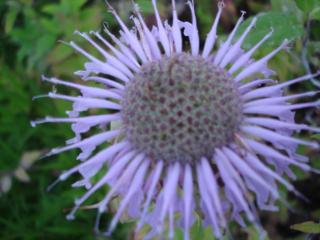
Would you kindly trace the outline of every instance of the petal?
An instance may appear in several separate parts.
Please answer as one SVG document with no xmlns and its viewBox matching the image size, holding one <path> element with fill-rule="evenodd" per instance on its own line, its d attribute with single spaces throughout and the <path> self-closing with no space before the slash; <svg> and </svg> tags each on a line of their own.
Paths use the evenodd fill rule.
<svg viewBox="0 0 320 240">
<path fill-rule="evenodd" d="M 261 72 L 262 68 L 264 68 L 266 64 L 271 58 L 288 45 L 288 40 L 285 40 L 279 47 L 270 53 L 266 56 L 259 60 L 253 63 L 248 66 L 242 71 L 233 79 L 237 82 L 238 82 L 254 74 L 254 73 L 258 73 Z"/>
<path fill-rule="evenodd" d="M 193 187 L 193 183 L 192 172 L 189 164 L 188 164 L 185 166 L 183 190 L 184 194 L 183 199 L 184 207 L 183 211 L 184 221 L 184 238 L 185 240 L 189 240 L 190 238 L 189 230 L 191 223 L 190 223 L 192 211 L 192 209 Z"/>
<path fill-rule="evenodd" d="M 217 214 L 214 208 L 211 200 L 207 190 L 207 184 L 205 180 L 204 179 L 203 171 L 199 164 L 197 164 L 196 168 L 197 172 L 198 184 L 199 191 L 200 193 L 201 201 L 203 204 L 202 210 L 203 214 L 208 216 L 210 220 L 211 224 L 214 234 L 219 239 L 222 235 L 220 229 L 218 225 L 218 219 Z"/>
<path fill-rule="evenodd" d="M 235 152 L 228 148 L 224 148 L 223 151 L 224 153 L 232 163 L 239 171 L 241 174 L 247 176 L 253 180 L 253 181 L 258 183 L 263 187 L 267 189 L 272 193 L 275 198 L 279 198 L 279 193 L 278 195 L 277 189 L 272 188 L 272 186 L 262 178 L 258 174 L 258 173 L 253 170 L 250 166 L 246 164 L 244 160 L 238 156 Z"/>
<path fill-rule="evenodd" d="M 55 99 L 60 99 L 69 101 L 74 102 L 74 108 L 75 110 L 77 105 L 79 105 L 80 108 L 86 108 L 84 109 L 95 108 L 99 108 L 115 110 L 120 110 L 121 108 L 121 106 L 119 104 L 109 101 L 101 99 L 85 97 L 75 97 L 59 94 L 52 92 L 48 94 L 48 97 Z"/>
<path fill-rule="evenodd" d="M 307 97 L 312 97 L 319 93 L 319 91 L 310 91 L 312 92 L 308 92 L 299 94 L 289 95 L 289 96 L 271 97 L 267 98 L 251 101 L 250 101 L 244 104 L 244 106 L 253 106 L 264 105 L 271 104 L 269 105 L 283 103 L 283 104 L 287 101 L 298 98 Z"/>
<path fill-rule="evenodd" d="M 149 161 L 144 161 L 136 172 L 135 177 L 134 175 L 133 180 L 130 184 L 130 188 L 121 202 L 116 214 L 113 218 L 106 235 L 110 235 L 115 228 L 118 222 L 121 215 L 125 209 L 125 208 L 129 203 L 129 202 L 133 196 L 141 187 L 148 168 L 150 163 Z M 136 206 L 137 209 L 141 206 Z"/>
<path fill-rule="evenodd" d="M 136 57 L 135 53 L 114 35 L 105 27 L 104 30 L 107 34 L 113 41 L 115 43 L 118 45 L 122 53 L 126 56 L 129 61 L 131 61 L 135 69 L 136 68 L 138 71 L 140 68 L 140 64 L 138 63 L 138 59 Z"/>
<path fill-rule="evenodd" d="M 249 118 L 245 118 L 244 121 L 248 123 L 254 124 L 269 128 L 274 129 L 289 129 L 297 131 L 304 130 L 308 130 L 314 132 L 320 133 L 320 128 L 309 127 L 308 125 L 302 124 L 298 124 L 287 122 L 282 121 L 274 119 L 268 118 L 251 117 Z"/>
<path fill-rule="evenodd" d="M 238 20 L 236 24 L 236 25 L 231 33 L 228 38 L 222 45 L 218 50 L 218 51 L 214 59 L 214 63 L 217 65 L 219 64 L 225 55 L 229 48 L 237 30 L 242 22 L 243 22 L 244 18 L 244 16 L 245 12 L 242 12 L 242 14 L 240 18 Z M 252 23 L 247 29 L 247 30 L 252 28 Z"/>
<path fill-rule="evenodd" d="M 249 61 L 255 51 L 266 41 L 270 38 L 273 33 L 273 30 L 269 33 L 259 42 L 251 49 L 246 53 L 241 56 L 240 58 L 235 61 L 230 69 L 230 70 L 227 71 L 231 74 L 232 74 L 240 68 L 246 65 Z"/>
<path fill-rule="evenodd" d="M 224 7 L 224 3 L 223 1 L 218 3 L 218 12 L 216 16 L 213 24 L 210 31 L 207 36 L 205 43 L 204 48 L 202 55 L 204 58 L 208 57 L 212 50 L 214 46 L 215 42 L 217 38 L 217 32 L 218 24 Z"/>
<path fill-rule="evenodd" d="M 120 130 L 116 130 L 112 131 L 109 131 L 94 135 L 76 143 L 68 145 L 64 147 L 56 148 L 52 149 L 46 156 L 51 156 L 57 154 L 74 149 L 79 148 L 83 149 L 84 150 L 92 146 L 96 147 L 106 141 L 108 141 L 116 137 L 121 133 Z"/>
<path fill-rule="evenodd" d="M 129 43 L 130 46 L 139 57 L 143 63 L 149 62 L 148 61 L 140 43 L 136 36 L 129 30 L 125 24 L 121 19 L 117 13 L 110 4 L 107 3 L 109 8 L 111 13 L 112 13 L 122 29 L 125 37 L 128 39 Z"/>
<path fill-rule="evenodd" d="M 218 215 L 219 215 L 221 223 L 221 225 L 225 227 L 226 225 L 226 221 L 224 216 L 223 209 L 221 203 L 222 202 L 219 196 L 219 188 L 217 183 L 216 178 L 212 172 L 211 167 L 209 164 L 208 160 L 204 158 L 202 158 L 202 164 L 201 162 L 203 173 L 204 181 L 206 181 L 206 183 L 209 183 L 208 188 L 207 190 L 213 201 L 213 203 Z"/>
<path fill-rule="evenodd" d="M 81 36 L 94 46 L 105 58 L 109 64 L 113 67 L 117 69 L 130 78 L 133 78 L 133 74 L 132 73 L 123 63 L 113 56 L 106 51 L 96 43 L 93 39 L 88 36 L 88 34 L 79 32 L 80 31 L 75 31 L 75 33 Z"/>
<path fill-rule="evenodd" d="M 310 171 L 311 169 L 311 167 L 305 164 L 301 163 L 300 163 L 289 158 L 281 153 L 266 145 L 253 140 L 247 139 L 245 139 L 245 141 L 252 150 L 253 150 L 258 154 L 260 154 L 265 157 L 269 157 L 278 161 L 283 161 L 297 166 L 306 171 Z"/>
<path fill-rule="evenodd" d="M 111 198 L 118 190 L 123 184 L 128 183 L 130 182 L 136 172 L 138 168 L 145 159 L 145 157 L 143 154 L 139 154 L 132 160 L 126 168 L 121 174 L 121 175 L 117 180 L 115 184 L 111 186 L 110 190 L 106 197 L 99 203 L 99 212 L 101 213 L 105 211 L 106 209 L 106 207 L 111 199 Z"/>
<path fill-rule="evenodd" d="M 150 49 L 152 53 L 154 58 L 156 59 L 160 59 L 161 57 L 161 53 L 158 45 L 156 40 L 154 36 L 149 29 L 146 24 L 142 17 L 138 8 L 136 8 L 136 13 L 143 28 L 144 32 L 145 35 L 148 43 L 150 47 Z"/>
<path fill-rule="evenodd" d="M 42 80 L 45 81 L 50 82 L 54 84 L 62 85 L 74 88 L 80 90 L 83 96 L 88 97 L 107 98 L 111 98 L 116 100 L 120 100 L 123 98 L 118 94 L 117 94 L 112 91 L 104 89 L 93 87 L 84 86 L 79 84 L 72 83 L 60 80 L 56 78 L 48 78 L 44 76 L 42 76 Z"/>
<path fill-rule="evenodd" d="M 251 210 L 250 209 L 242 191 L 245 191 L 245 189 L 241 190 L 235 182 L 234 177 L 230 176 L 231 172 L 229 171 L 233 169 L 229 162 L 228 158 L 227 158 L 221 150 L 217 149 L 216 152 L 216 162 L 223 181 L 225 183 L 225 187 L 229 189 L 232 194 L 232 195 L 241 208 L 244 210 L 248 218 L 251 222 L 253 222 L 255 218 Z M 241 178 L 238 178 L 237 183 L 241 185 L 243 185 Z M 235 205 L 232 207 L 236 207 Z"/>
<path fill-rule="evenodd" d="M 319 73 L 314 74 L 310 74 L 291 80 L 287 81 L 283 83 L 275 84 L 276 85 L 262 87 L 251 91 L 242 96 L 244 100 L 248 101 L 249 100 L 257 98 L 266 97 L 268 97 L 276 92 L 292 85 L 298 83 L 308 80 L 313 77 L 320 75 L 320 70 Z"/>
<path fill-rule="evenodd" d="M 111 44 L 103 37 L 98 33 L 96 32 L 91 32 L 91 34 L 94 34 L 104 45 L 108 47 L 119 60 L 123 62 L 122 63 L 129 67 L 132 71 L 136 72 L 139 70 L 138 65 L 138 64 L 132 54 L 133 53 L 129 53 L 129 49 L 127 49 L 119 40 L 115 43 L 117 43 L 121 45 L 119 46 L 121 50 L 116 49 L 112 44 Z M 112 35 L 112 39 L 116 39 L 116 37 Z M 107 32 L 109 31 L 107 30 L 106 30 Z"/>
<path fill-rule="evenodd" d="M 273 131 L 265 129 L 260 127 L 252 126 L 243 126 L 242 125 L 241 130 L 255 137 L 259 137 L 260 138 L 268 141 L 272 143 L 276 143 L 283 144 L 283 145 L 288 142 L 289 143 L 293 143 L 300 144 L 315 148 L 316 149 L 320 147 L 317 143 L 298 139 L 292 137 L 284 136 Z"/>
<path fill-rule="evenodd" d="M 320 106 L 320 101 L 316 101 L 316 102 L 303 103 L 299 104 L 279 105 L 265 105 L 253 106 L 245 107 L 243 111 L 244 113 L 249 114 L 263 114 L 273 116 L 280 116 L 278 115 L 288 111 L 301 109 L 315 107 Z"/>
<path fill-rule="evenodd" d="M 240 51 L 241 53 L 241 46 L 245 39 L 249 33 L 253 28 L 255 25 L 257 18 L 253 18 L 250 24 L 241 36 L 236 42 L 236 43 L 232 45 L 226 54 L 224 55 L 222 60 L 220 64 L 219 62 L 219 66 L 224 67 L 228 64 L 237 56 Z"/>
<path fill-rule="evenodd" d="M 172 32 L 172 34 L 174 42 L 175 49 L 176 53 L 181 53 L 182 51 L 183 46 L 180 26 L 179 27 L 179 22 L 177 14 L 175 0 L 172 0 L 173 14 Z"/>
<path fill-rule="evenodd" d="M 148 190 L 146 200 L 144 204 L 143 211 L 141 215 L 139 223 L 137 225 L 137 229 L 139 230 L 145 222 L 144 221 L 152 199 L 154 194 L 155 194 L 157 183 L 158 185 L 163 169 L 163 165 L 164 165 L 163 161 L 158 161 L 158 162 L 154 169 L 150 186 Z"/>
<path fill-rule="evenodd" d="M 82 79 L 85 81 L 93 81 L 104 84 L 108 87 L 115 88 L 120 90 L 124 90 L 125 86 L 122 84 L 112 80 L 102 77 L 92 76 L 90 76 Z"/>
<path fill-rule="evenodd" d="M 199 50 L 200 42 L 198 30 L 197 25 L 197 21 L 195 13 L 194 2 L 192 1 L 188 1 L 188 3 L 187 3 L 190 9 L 192 17 L 192 26 L 190 30 L 191 30 L 189 37 L 191 47 L 191 51 L 193 56 L 197 56 L 199 54 Z"/>
<path fill-rule="evenodd" d="M 161 44 L 163 47 L 167 56 L 170 56 L 171 54 L 170 50 L 170 46 L 168 37 L 167 32 L 164 27 L 161 19 L 159 13 L 157 6 L 156 0 L 152 0 L 152 2 L 156 18 L 158 29 L 159 37 Z"/>
<path fill-rule="evenodd" d="M 86 65 L 88 71 L 92 71 L 95 72 L 95 71 L 109 75 L 110 75 L 121 80 L 125 82 L 129 82 L 129 78 L 123 73 L 111 65 L 96 58 L 81 48 L 76 44 L 74 42 L 70 42 L 70 44 L 69 45 L 77 51 L 93 62 L 91 63 Z"/>
</svg>

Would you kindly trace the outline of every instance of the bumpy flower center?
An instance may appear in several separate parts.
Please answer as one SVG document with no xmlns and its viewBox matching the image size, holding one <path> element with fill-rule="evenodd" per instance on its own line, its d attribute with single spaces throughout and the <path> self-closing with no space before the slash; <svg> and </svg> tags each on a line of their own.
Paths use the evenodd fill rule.
<svg viewBox="0 0 320 240">
<path fill-rule="evenodd" d="M 165 57 L 158 61 L 151 62 L 142 66 L 141 72 L 135 75 L 135 79 L 127 85 L 123 98 L 122 107 L 122 119 L 127 139 L 138 149 L 154 160 L 162 160 L 168 163 L 177 161 L 184 162 L 196 161 L 204 157 L 211 157 L 215 148 L 223 146 L 232 141 L 242 116 L 240 96 L 236 85 L 224 70 L 204 58 L 183 53 L 169 57 Z"/>
</svg>

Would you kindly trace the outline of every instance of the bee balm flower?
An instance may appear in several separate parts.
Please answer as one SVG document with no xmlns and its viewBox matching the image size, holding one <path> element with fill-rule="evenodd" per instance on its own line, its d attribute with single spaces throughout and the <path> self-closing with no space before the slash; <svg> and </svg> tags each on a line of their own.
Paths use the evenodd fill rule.
<svg viewBox="0 0 320 240">
<path fill-rule="evenodd" d="M 314 148 L 319 148 L 316 143 L 294 138 L 291 134 L 304 130 L 316 132 L 320 130 L 294 121 L 294 112 L 299 109 L 319 106 L 320 102 L 290 103 L 295 99 L 314 96 L 317 92 L 309 92 L 284 97 L 284 90 L 293 84 L 308 80 L 311 74 L 281 84 L 269 78 L 273 73 L 267 66 L 267 61 L 289 44 L 286 40 L 276 49 L 259 60 L 252 60 L 253 53 L 272 35 L 272 31 L 246 53 L 240 46 L 255 25 L 256 17 L 236 41 L 234 36 L 244 18 L 243 13 L 227 40 L 217 50 L 213 50 L 217 36 L 217 27 L 223 8 L 222 1 L 215 20 L 201 50 L 193 1 L 188 3 L 192 18 L 191 22 L 179 22 L 174 1 L 172 25 L 160 19 L 155 0 L 152 0 L 157 24 L 150 31 L 136 6 L 133 19 L 134 30 L 129 29 L 110 5 L 110 10 L 121 27 L 120 39 L 106 29 L 109 39 L 105 39 L 99 33 L 93 32 L 95 40 L 87 34 L 77 32 L 101 53 L 100 59 L 90 54 L 73 42 L 69 45 L 88 59 L 84 70 L 76 72 L 84 81 L 92 81 L 102 84 L 101 88 L 72 83 L 57 79 L 43 77 L 44 81 L 77 89 L 81 93 L 77 98 L 52 92 L 49 97 L 73 102 L 73 107 L 67 118 L 47 118 L 32 122 L 33 126 L 42 123 L 70 123 L 76 136 L 67 142 L 67 146 L 54 149 L 47 155 L 52 155 L 75 149 L 82 149 L 78 157 L 81 163 L 61 174 L 58 181 L 63 181 L 73 174 L 79 172 L 83 178 L 72 186 L 87 188 L 87 192 L 75 202 L 75 207 L 67 217 L 72 220 L 76 211 L 91 195 L 105 185 L 110 185 L 110 190 L 97 205 L 99 216 L 106 211 L 109 203 L 115 196 L 121 199 L 118 209 L 106 232 L 111 234 L 123 213 L 138 221 L 137 229 L 148 223 L 152 231 L 144 238 L 149 239 L 162 233 L 167 224 L 169 228 L 169 238 L 173 238 L 175 225 L 183 228 L 185 240 L 190 239 L 189 230 L 197 215 L 201 216 L 204 225 L 210 225 L 216 238 L 222 237 L 230 218 L 244 226 L 245 220 L 257 224 L 257 217 L 254 212 L 255 204 L 259 209 L 273 211 L 278 209 L 274 204 L 279 198 L 277 182 L 298 194 L 292 185 L 283 176 L 294 176 L 290 169 L 292 165 L 307 171 L 315 171 L 307 163 L 307 158 L 296 153 L 297 146 L 301 144 Z M 104 109 L 106 114 L 85 116 L 79 114 L 92 109 Z M 83 139 L 83 134 L 98 126 L 102 126 L 101 133 Z M 92 179 L 107 164 L 108 169 L 99 181 L 92 183 Z M 110 146 L 96 153 L 96 146 L 109 141 Z M 247 196 L 254 192 L 256 199 L 256 204 Z M 115 129 L 108 128 L 110 123 L 119 123 Z M 182 33 L 189 40 L 188 44 L 184 44 Z"/>
</svg>

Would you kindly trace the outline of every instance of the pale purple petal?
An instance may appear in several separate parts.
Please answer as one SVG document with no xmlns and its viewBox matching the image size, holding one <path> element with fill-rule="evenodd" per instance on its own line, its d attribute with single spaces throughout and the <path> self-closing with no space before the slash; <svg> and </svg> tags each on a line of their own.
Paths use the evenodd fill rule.
<svg viewBox="0 0 320 240">
<path fill-rule="evenodd" d="M 268 105 L 250 106 L 243 109 L 244 113 L 249 114 L 263 114 L 273 116 L 277 116 L 287 111 L 289 111 L 307 108 L 316 107 L 320 106 L 320 101 L 316 101 L 316 102 L 303 103 L 299 104 L 277 105 Z"/>
<path fill-rule="evenodd" d="M 265 118 L 259 117 L 261 118 L 255 117 L 256 118 L 250 117 L 243 120 L 249 123 L 258 125 L 273 129 L 289 129 L 299 131 L 304 130 L 308 130 L 314 132 L 320 133 L 320 128 L 314 128 L 304 124 L 298 124 L 287 122 L 282 121 L 274 119 L 269 118 Z"/>
<path fill-rule="evenodd" d="M 221 221 L 221 224 L 224 228 L 226 225 L 226 219 L 225 219 L 223 210 L 221 202 L 222 202 L 219 196 L 219 188 L 215 177 L 211 170 L 211 168 L 207 159 L 203 158 L 201 163 L 202 169 L 204 175 L 203 176 L 204 180 L 210 185 L 207 186 L 209 186 L 207 190 L 213 201 L 214 206 L 220 219 L 218 220 Z"/>
<path fill-rule="evenodd" d="M 136 8 L 136 13 L 138 17 L 143 28 L 144 32 L 145 35 L 154 59 L 158 59 L 161 57 L 161 53 L 158 45 L 156 40 L 154 36 L 151 32 L 147 26 L 140 13 L 139 9 Z"/>
<path fill-rule="evenodd" d="M 236 25 L 231 33 L 228 38 L 222 45 L 218 50 L 216 55 L 214 59 L 214 63 L 217 65 L 219 64 L 227 52 L 229 48 L 237 30 L 242 22 L 243 22 L 244 18 L 244 16 L 245 12 L 242 12 L 242 14 L 238 21 L 237 21 Z M 253 26 L 250 26 L 250 30 L 251 28 Z"/>
<path fill-rule="evenodd" d="M 139 71 L 140 67 L 140 63 L 139 65 L 138 60 L 136 57 L 135 53 L 127 46 L 120 40 L 108 30 L 109 29 L 105 27 L 104 29 L 105 31 L 112 40 L 112 41 L 118 45 L 122 53 L 133 65 L 132 67 L 138 71 Z"/>
<path fill-rule="evenodd" d="M 157 22 L 158 31 L 159 35 L 159 37 L 161 44 L 163 47 L 167 56 L 170 56 L 171 54 L 169 41 L 168 37 L 167 32 L 165 29 L 161 20 L 157 6 L 156 0 L 152 0 L 152 2 L 156 18 Z"/>
<path fill-rule="evenodd" d="M 277 143 L 285 145 L 286 142 L 291 143 L 301 144 L 304 145 L 314 148 L 318 148 L 320 146 L 316 143 L 302 140 L 291 137 L 284 136 L 273 131 L 265 129 L 260 127 L 252 126 L 242 126 L 241 129 L 245 132 L 252 135 L 252 136 L 261 138 L 268 141 L 272 143 Z"/>
<path fill-rule="evenodd" d="M 188 35 L 190 42 L 192 55 L 196 56 L 199 54 L 199 50 L 200 42 L 198 30 L 197 26 L 197 22 L 195 13 L 194 2 L 192 1 L 188 1 L 188 5 L 190 9 L 192 17 L 192 26 L 190 30 L 190 35 Z"/>
<path fill-rule="evenodd" d="M 167 178 L 166 179 L 166 183 L 163 189 L 164 189 L 164 194 L 163 201 L 160 214 L 159 216 L 160 224 L 158 228 L 158 230 L 162 231 L 162 225 L 168 212 L 169 208 L 172 203 L 173 199 L 175 198 L 180 171 L 180 163 L 176 162 L 173 166 L 169 167 L 168 172 Z"/>
<path fill-rule="evenodd" d="M 228 148 L 223 148 L 223 151 L 224 153 L 232 163 L 242 174 L 243 175 L 247 176 L 253 180 L 255 182 L 259 183 L 263 188 L 267 189 L 272 193 L 275 198 L 279 198 L 279 196 L 277 191 L 278 190 L 271 187 L 268 182 L 267 182 L 253 170 L 250 166 L 246 164 L 244 160 L 238 156 L 235 152 Z"/>
<path fill-rule="evenodd" d="M 143 154 L 140 154 L 134 158 L 123 172 L 116 182 L 111 188 L 109 192 L 105 198 L 99 203 L 99 212 L 101 213 L 105 211 L 106 209 L 106 207 L 111 199 L 111 198 L 118 190 L 121 186 L 123 184 L 127 182 L 130 182 L 133 177 L 133 176 L 137 170 L 137 169 L 141 163 L 145 158 Z"/>
<path fill-rule="evenodd" d="M 95 87 L 91 87 L 80 85 L 81 84 L 72 83 L 60 80 L 56 78 L 47 78 L 43 76 L 42 75 L 42 80 L 45 81 L 50 82 L 54 84 L 67 86 L 73 88 L 80 90 L 83 96 L 86 97 L 106 98 L 109 98 L 117 100 L 121 100 L 122 98 L 120 95 L 113 92 L 109 90 L 99 88 Z"/>
<path fill-rule="evenodd" d="M 197 164 L 196 168 L 197 170 L 198 186 L 200 193 L 202 205 L 203 209 L 202 209 L 204 214 L 207 215 L 212 227 L 214 234 L 217 238 L 221 238 L 221 233 L 218 221 L 217 213 L 213 207 L 212 200 L 211 200 L 207 190 L 208 187 L 206 181 L 204 180 L 204 176 L 203 171 L 199 164 Z"/>
<path fill-rule="evenodd" d="M 138 229 L 140 229 L 145 222 L 144 221 L 146 215 L 151 201 L 156 189 L 156 186 L 159 182 L 163 167 L 163 162 L 161 161 L 159 161 L 154 169 L 150 186 L 147 193 L 147 197 L 145 202 L 144 205 L 142 214 L 140 218 L 140 220 L 137 226 Z"/>
<path fill-rule="evenodd" d="M 229 171 L 233 169 L 231 166 L 227 157 L 221 151 L 217 149 L 216 152 L 216 160 L 218 168 L 226 188 L 230 191 L 230 193 L 237 203 L 245 212 L 247 216 L 250 221 L 254 221 L 254 216 L 250 208 L 249 207 L 247 202 L 242 191 L 246 191 L 245 190 L 244 188 L 241 192 L 241 188 L 238 187 L 242 185 L 243 185 L 242 179 L 238 177 L 236 178 L 234 177 L 236 176 Z M 236 180 L 238 184 L 236 184 L 235 180 Z M 237 205 L 233 205 L 234 208 Z M 233 171 L 235 174 L 234 170 Z"/>
<path fill-rule="evenodd" d="M 181 53 L 182 51 L 183 45 L 182 41 L 181 30 L 179 24 L 179 22 L 177 14 L 175 0 L 172 0 L 173 14 L 172 32 L 173 40 L 174 40 L 175 52 L 177 53 Z"/>
<path fill-rule="evenodd" d="M 135 58 L 132 56 L 134 55 L 128 56 L 128 52 L 128 51 L 125 52 L 127 55 L 124 55 L 124 52 L 119 50 L 117 49 L 103 37 L 98 33 L 96 32 L 91 32 L 91 34 L 93 34 L 106 46 L 111 50 L 116 57 L 117 58 L 130 69 L 135 72 L 137 72 L 139 69 L 137 65 L 139 64 L 135 61 L 130 60 Z"/>
<path fill-rule="evenodd" d="M 216 15 L 215 19 L 210 31 L 207 36 L 205 43 L 204 48 L 202 55 L 204 58 L 208 57 L 212 50 L 215 44 L 217 37 L 217 31 L 218 25 L 224 6 L 224 2 L 219 2 L 218 5 L 218 11 Z"/>
<path fill-rule="evenodd" d="M 109 64 L 98 59 L 91 55 L 81 48 L 76 44 L 74 42 L 70 42 L 70 46 L 74 48 L 77 51 L 93 62 L 85 65 L 87 70 L 90 71 L 97 73 L 102 73 L 110 75 L 121 80 L 125 82 L 129 82 L 129 78 L 124 74 L 120 71 L 115 68 Z"/>
<path fill-rule="evenodd" d="M 311 167 L 305 164 L 301 163 L 300 163 L 289 158 L 277 151 L 270 147 L 266 145 L 253 140 L 247 139 L 245 139 L 246 142 L 250 147 L 253 150 L 258 154 L 262 154 L 261 155 L 266 157 L 270 157 L 276 160 L 285 162 L 290 163 L 297 166 L 306 171 L 310 171 L 311 169 Z"/>
<path fill-rule="evenodd" d="M 219 66 L 223 67 L 223 68 L 232 61 L 236 58 L 240 51 L 241 53 L 241 46 L 247 36 L 252 29 L 255 25 L 257 19 L 255 18 L 253 18 L 249 25 L 241 36 L 230 48 L 223 57 L 221 63 L 219 63 Z"/>
<path fill-rule="evenodd" d="M 84 38 L 94 46 L 105 58 L 107 62 L 108 63 L 113 67 L 117 69 L 130 78 L 130 79 L 134 77 L 133 73 L 120 61 L 115 57 L 110 54 L 106 51 L 93 40 L 88 34 L 79 32 L 80 31 L 75 31 L 76 34 L 78 34 Z"/>
<path fill-rule="evenodd" d="M 244 65 L 248 63 L 254 52 L 266 41 L 270 38 L 273 33 L 273 30 L 269 33 L 260 41 L 252 48 L 249 51 L 244 54 L 234 62 L 232 66 L 228 72 L 231 74 L 232 74 L 240 68 L 244 66 Z"/>
<path fill-rule="evenodd" d="M 89 76 L 82 79 L 85 81 L 93 81 L 104 84 L 108 87 L 115 88 L 121 90 L 122 90 L 126 87 L 122 84 L 109 79 L 102 77 L 93 76 Z"/>
<path fill-rule="evenodd" d="M 108 6 L 111 12 L 112 13 L 122 29 L 125 37 L 127 38 L 130 46 L 133 51 L 138 55 L 142 62 L 148 62 L 144 52 L 140 43 L 136 36 L 130 31 L 110 4 L 108 4 Z"/>
<path fill-rule="evenodd" d="M 184 178 L 184 187 L 183 189 L 184 195 L 183 199 L 184 203 L 183 216 L 184 214 L 184 238 L 185 240 L 189 240 L 190 239 L 189 230 L 191 224 L 190 223 L 193 208 L 192 208 L 193 188 L 193 182 L 192 173 L 190 165 L 186 165 L 185 167 Z"/>
<path fill-rule="evenodd" d="M 287 101 L 299 98 L 306 97 L 312 97 L 319 93 L 318 91 L 310 91 L 312 92 L 308 92 L 299 94 L 290 95 L 288 96 L 272 97 L 261 99 L 256 100 L 247 102 L 244 106 L 265 105 L 270 104 L 270 105 L 283 103 L 281 104 L 283 104 Z"/>
<path fill-rule="evenodd" d="M 271 58 L 288 45 L 288 40 L 285 40 L 278 48 L 274 50 L 266 56 L 258 61 L 251 64 L 247 67 L 235 77 L 234 81 L 238 82 L 260 71 Z"/>
<path fill-rule="evenodd" d="M 79 148 L 84 152 L 86 152 L 88 147 L 92 151 L 91 146 L 95 148 L 97 146 L 101 144 L 106 141 L 108 141 L 116 137 L 120 134 L 120 130 L 113 130 L 115 131 L 110 131 L 98 134 L 73 144 L 68 145 L 64 147 L 56 148 L 52 149 L 46 156 L 51 156 L 57 154 L 74 149 Z M 85 158 L 80 158 L 80 160 L 85 160 Z"/>
<path fill-rule="evenodd" d="M 113 218 L 110 225 L 108 230 L 108 234 L 109 234 L 113 231 L 117 224 L 122 213 L 125 209 L 132 197 L 140 188 L 143 182 L 147 170 L 149 166 L 149 162 L 148 161 L 144 161 L 139 168 L 134 176 L 127 193 L 121 202 L 116 214 Z M 138 207 L 140 206 L 135 206 Z"/>
<path fill-rule="evenodd" d="M 48 93 L 48 97 L 55 99 L 60 99 L 74 102 L 73 106 L 74 110 L 79 111 L 85 111 L 89 109 L 90 108 L 102 108 L 116 110 L 120 110 L 121 108 L 122 107 L 118 104 L 110 101 L 100 99 L 85 97 L 75 97 L 59 94 L 52 92 Z"/>
</svg>

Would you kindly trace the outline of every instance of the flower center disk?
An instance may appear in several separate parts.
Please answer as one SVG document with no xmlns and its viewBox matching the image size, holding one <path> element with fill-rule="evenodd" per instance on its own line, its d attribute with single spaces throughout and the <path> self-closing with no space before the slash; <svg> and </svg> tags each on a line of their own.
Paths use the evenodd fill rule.
<svg viewBox="0 0 320 240">
<path fill-rule="evenodd" d="M 122 117 L 126 138 L 139 150 L 147 155 L 152 160 L 162 160 L 168 163 L 177 161 L 184 162 L 193 162 L 199 160 L 203 157 L 211 157 L 215 148 L 223 146 L 232 140 L 237 129 L 240 124 L 242 115 L 242 105 L 237 85 L 223 69 L 218 67 L 208 60 L 198 56 L 193 56 L 184 53 L 168 57 L 164 57 L 160 60 L 143 65 L 140 72 L 136 74 L 135 79 L 128 84 L 125 90 L 122 103 Z"/>
</svg>

